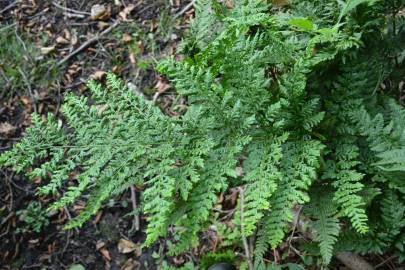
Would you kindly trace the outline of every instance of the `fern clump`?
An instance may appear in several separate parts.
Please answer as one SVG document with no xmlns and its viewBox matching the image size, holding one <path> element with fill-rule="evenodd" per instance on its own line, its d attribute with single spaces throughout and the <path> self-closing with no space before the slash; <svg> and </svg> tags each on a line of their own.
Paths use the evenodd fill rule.
<svg viewBox="0 0 405 270">
<path fill-rule="evenodd" d="M 391 1 L 293 1 L 284 8 L 274 7 L 262 0 L 237 0 L 231 9 L 216 1 L 202 0 L 197 3 L 197 17 L 192 26 L 191 36 L 183 45 L 184 60 L 167 59 L 158 65 L 158 70 L 169 78 L 180 95 L 186 97 L 188 102 L 187 113 L 178 117 L 168 117 L 142 97 L 133 93 L 113 74 L 108 74 L 106 87 L 90 82 L 91 99 L 70 94 L 65 97 L 62 125 L 50 115 L 45 121 L 33 114 L 33 124 L 22 141 L 0 156 L 0 165 L 14 167 L 18 172 L 27 171 L 29 177 L 40 177 L 50 181 L 38 190 L 41 195 L 56 194 L 61 197 L 50 207 L 57 209 L 73 203 L 80 197 L 89 195 L 86 207 L 66 228 L 78 227 L 95 214 L 105 200 L 124 191 L 133 184 L 142 187 L 143 212 L 148 216 L 147 245 L 166 235 L 169 227 L 173 227 L 176 241 L 171 252 L 178 253 L 198 244 L 198 233 L 208 227 L 218 193 L 225 193 L 230 187 L 237 187 L 243 192 L 242 211 L 235 212 L 234 223 L 244 238 L 256 235 L 255 261 L 259 266 L 270 248 L 275 249 L 284 239 L 294 219 L 293 207 L 303 206 L 302 214 L 308 219 L 325 265 L 329 263 L 335 250 L 382 253 L 390 250 L 404 259 L 404 235 L 405 187 L 402 180 L 405 164 L 405 109 L 377 87 L 393 70 L 386 60 L 387 52 L 378 48 L 399 34 L 384 30 L 387 26 L 386 16 Z M 370 66 L 370 52 L 375 63 Z M 373 36 L 379 36 L 378 42 L 373 42 Z M 75 184 L 64 188 L 68 181 Z M 242 173 L 237 173 L 237 167 L 242 167 Z"/>
</svg>

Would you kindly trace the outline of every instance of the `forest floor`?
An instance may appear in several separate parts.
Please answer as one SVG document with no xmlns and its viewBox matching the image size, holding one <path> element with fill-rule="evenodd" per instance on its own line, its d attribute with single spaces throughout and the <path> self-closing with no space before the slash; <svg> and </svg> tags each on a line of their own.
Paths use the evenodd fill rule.
<svg viewBox="0 0 405 270">
<path fill-rule="evenodd" d="M 64 93 L 72 91 L 86 95 L 86 82 L 89 78 L 102 81 L 107 71 L 112 71 L 122 77 L 129 86 L 156 101 L 167 114 L 177 114 L 174 103 L 179 104 L 184 101 L 176 100 L 166 80 L 155 73 L 154 68 L 159 60 L 175 53 L 180 40 L 187 31 L 194 10 L 188 0 L 88 0 L 23 0 L 0 0 L 0 152 L 9 149 L 13 143 L 21 138 L 26 127 L 30 125 L 30 114 L 35 111 L 44 116 L 49 113 L 59 115 Z M 0 269 L 81 269 L 80 265 L 88 269 L 153 269 L 163 257 L 164 241 L 141 251 L 141 244 L 145 236 L 142 232 L 144 221 L 141 215 L 141 230 L 134 230 L 133 198 L 130 191 L 120 197 L 108 202 L 92 221 L 80 229 L 67 231 L 62 229 L 63 225 L 83 207 L 79 202 L 72 207 L 51 213 L 41 220 L 45 208 L 53 198 L 39 198 L 39 204 L 31 203 L 34 198 L 38 201 L 35 191 L 41 180 L 30 182 L 8 170 L 2 169 L 0 175 Z M 182 256 L 168 259 L 175 264 L 181 264 L 190 259 Z"/>
<path fill-rule="evenodd" d="M 175 55 L 181 40 L 187 33 L 194 12 L 191 0 L 0 0 L 0 152 L 8 149 L 23 136 L 25 130 L 31 123 L 31 113 L 36 112 L 45 117 L 49 113 L 59 116 L 64 94 L 70 92 L 87 95 L 86 80 L 91 79 L 103 82 L 108 71 L 118 74 L 130 88 L 156 102 L 165 114 L 176 115 L 181 114 L 186 102 L 177 96 L 168 81 L 155 72 L 156 64 L 162 59 L 171 55 Z M 169 240 L 161 240 L 149 248 L 141 248 L 144 239 L 145 217 L 134 212 L 134 204 L 139 203 L 139 190 L 129 190 L 121 196 L 107 202 L 94 218 L 80 229 L 64 230 L 63 226 L 83 208 L 84 202 L 79 201 L 70 207 L 48 213 L 44 210 L 56 198 L 48 197 L 38 197 L 35 192 L 42 179 L 30 181 L 10 170 L 0 169 L 0 269 L 68 269 L 72 270 L 89 269 L 156 269 L 164 260 L 177 267 L 217 249 L 219 240 L 214 233 L 207 232 L 201 235 L 200 247 L 182 255 L 171 257 L 165 256 Z M 221 221 L 227 222 L 235 211 L 237 190 L 230 190 L 228 194 L 218 197 Z M 297 251 L 286 245 L 273 252 L 272 256 L 279 261 L 293 262 L 302 259 Z M 371 259 L 380 269 L 396 269 L 390 255 Z M 140 229 L 136 228 L 136 218 L 140 218 Z"/>
</svg>

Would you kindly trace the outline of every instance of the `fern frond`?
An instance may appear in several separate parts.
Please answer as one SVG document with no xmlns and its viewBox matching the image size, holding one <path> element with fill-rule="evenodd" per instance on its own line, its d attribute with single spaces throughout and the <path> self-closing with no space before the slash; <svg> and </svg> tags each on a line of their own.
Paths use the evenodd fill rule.
<svg viewBox="0 0 405 270">
<path fill-rule="evenodd" d="M 314 188 L 310 193 L 315 195 L 310 197 L 314 198 L 310 203 L 310 204 L 304 207 L 304 212 L 316 219 L 313 223 L 313 230 L 316 234 L 315 239 L 313 239 L 319 243 L 320 251 L 324 264 L 327 265 L 330 263 L 333 253 L 334 246 L 337 241 L 340 230 L 339 221 L 337 214 L 338 213 L 337 208 L 333 200 L 332 190 L 325 189 L 319 188 Z"/>
</svg>

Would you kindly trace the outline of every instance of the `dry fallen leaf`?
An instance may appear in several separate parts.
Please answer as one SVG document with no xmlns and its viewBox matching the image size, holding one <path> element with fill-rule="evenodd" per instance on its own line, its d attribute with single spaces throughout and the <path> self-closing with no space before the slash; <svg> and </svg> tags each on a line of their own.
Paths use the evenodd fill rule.
<svg viewBox="0 0 405 270">
<path fill-rule="evenodd" d="M 128 17 L 132 11 L 133 9 L 134 11 L 135 5 L 131 4 L 130 3 L 127 7 L 122 10 L 119 14 L 120 19 L 125 22 L 126 21 L 131 21 Z"/>
<path fill-rule="evenodd" d="M 126 43 L 130 42 L 132 39 L 132 38 L 129 34 L 125 33 L 124 33 L 122 37 L 122 41 Z"/>
<path fill-rule="evenodd" d="M 135 251 L 135 252 L 138 257 L 141 250 L 140 245 L 138 245 L 134 243 L 131 241 L 124 239 L 120 239 L 118 245 L 118 251 L 121 253 L 126 254 Z"/>
<path fill-rule="evenodd" d="M 73 46 L 77 44 L 78 42 L 78 38 L 76 34 L 73 34 L 71 37 L 70 42 L 71 40 L 71 43 Z"/>
<path fill-rule="evenodd" d="M 97 71 L 96 71 L 92 74 L 90 75 L 90 79 L 95 80 L 99 80 L 103 78 L 106 74 L 106 72 L 104 71 L 99 70 Z"/>
<path fill-rule="evenodd" d="M 105 243 L 103 241 L 99 240 L 98 240 L 96 244 L 96 250 L 100 250 L 101 248 L 105 247 Z"/>
<path fill-rule="evenodd" d="M 115 65 L 114 67 L 113 65 L 112 72 L 116 74 L 121 74 L 121 73 L 123 69 L 121 66 L 117 65 Z"/>
<path fill-rule="evenodd" d="M 229 9 L 233 9 L 234 7 L 235 6 L 233 2 L 229 0 L 228 0 L 225 2 L 225 6 Z"/>
<path fill-rule="evenodd" d="M 136 58 L 135 54 L 131 52 L 129 55 L 129 59 L 131 63 L 131 64 L 135 65 L 137 61 Z"/>
<path fill-rule="evenodd" d="M 61 36 L 59 36 L 56 38 L 56 42 L 59 44 L 69 44 L 70 42 L 68 40 Z"/>
<path fill-rule="evenodd" d="M 65 29 L 63 30 L 65 39 L 70 40 L 71 38 L 71 34 L 68 29 Z"/>
<path fill-rule="evenodd" d="M 69 75 L 74 77 L 75 76 L 76 76 L 81 69 L 81 67 L 79 65 L 75 64 L 74 64 L 70 66 L 67 71 L 67 75 L 68 73 Z"/>
<path fill-rule="evenodd" d="M 0 134 L 7 135 L 12 135 L 15 131 L 16 129 L 17 128 L 7 122 L 3 122 L 5 123 L 0 123 Z"/>
<path fill-rule="evenodd" d="M 231 202 L 229 203 L 233 206 L 235 205 L 239 194 L 238 189 L 234 188 L 232 189 L 230 189 L 230 194 L 226 195 L 225 198 L 226 201 Z"/>
<path fill-rule="evenodd" d="M 127 260 L 123 266 L 120 268 L 123 270 L 134 270 L 139 268 L 140 267 L 140 263 L 137 261 L 131 258 L 132 259 Z"/>
<path fill-rule="evenodd" d="M 99 250 L 102 255 L 106 260 L 111 261 L 111 256 L 110 258 L 109 251 L 105 248 L 104 247 Z"/>
<path fill-rule="evenodd" d="M 180 265 L 184 263 L 185 261 L 186 260 L 182 257 L 175 257 L 174 256 L 173 261 L 176 265 Z"/>
<path fill-rule="evenodd" d="M 109 23 L 101 21 L 99 21 L 97 25 L 98 29 L 103 30 L 109 27 L 110 26 Z"/>
<path fill-rule="evenodd" d="M 224 197 L 222 193 L 221 192 L 218 196 L 217 194 L 217 203 L 220 204 L 224 201 Z"/>
<path fill-rule="evenodd" d="M 93 220 L 93 224 L 98 224 L 103 214 L 103 211 L 101 210 L 99 210 L 96 215 L 95 219 Z"/>
<path fill-rule="evenodd" d="M 27 96 L 21 96 L 20 99 L 23 104 L 27 106 L 27 105 L 31 105 L 31 101 L 29 97 Z"/>
<path fill-rule="evenodd" d="M 93 5 L 91 9 L 91 19 L 93 20 L 97 20 L 103 17 L 107 14 L 107 9 L 104 5 L 96 4 L 97 5 Z"/>
<path fill-rule="evenodd" d="M 34 245 L 39 243 L 39 239 L 31 239 L 28 241 L 30 244 L 34 244 Z"/>
<path fill-rule="evenodd" d="M 137 44 L 138 49 L 139 47 L 139 54 L 142 55 L 143 54 L 145 49 L 144 46 L 143 42 L 142 41 L 138 41 Z"/>
<path fill-rule="evenodd" d="M 108 105 L 106 104 L 99 104 L 101 105 L 96 105 L 97 115 L 100 115 L 98 116 L 102 115 L 102 114 L 108 107 Z"/>
<path fill-rule="evenodd" d="M 157 85 L 156 83 L 155 87 L 158 91 L 159 93 L 163 93 L 172 87 L 170 85 L 166 83 L 161 80 L 158 80 Z"/>
<path fill-rule="evenodd" d="M 40 49 L 41 53 L 45 55 L 50 53 L 54 51 L 55 50 L 55 46 L 51 46 L 49 47 L 41 47 Z"/>
</svg>

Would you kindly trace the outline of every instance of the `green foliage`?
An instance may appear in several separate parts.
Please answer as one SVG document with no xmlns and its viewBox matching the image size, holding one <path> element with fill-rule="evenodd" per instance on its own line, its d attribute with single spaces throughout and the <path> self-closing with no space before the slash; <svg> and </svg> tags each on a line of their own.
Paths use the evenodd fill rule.
<svg viewBox="0 0 405 270">
<path fill-rule="evenodd" d="M 69 270 L 85 270 L 85 267 L 83 265 L 79 264 L 73 264 L 75 265 L 71 265 L 69 268 Z"/>
<path fill-rule="evenodd" d="M 215 0 L 198 1 L 190 38 L 183 45 L 184 59 L 180 61 L 170 58 L 159 64 L 158 70 L 170 79 L 178 94 L 187 98 L 188 105 L 186 114 L 171 119 L 143 98 L 133 93 L 113 74 L 108 74 L 106 88 L 90 81 L 91 98 L 67 95 L 62 109 L 64 122 L 62 126 L 51 115 L 44 123 L 37 115 L 33 115 L 33 127 L 27 130 L 27 136 L 10 151 L 0 155 L 0 165 L 13 167 L 19 172 L 27 171 L 29 177 L 41 177 L 49 182 L 37 191 L 43 195 L 54 194 L 59 198 L 50 208 L 57 209 L 74 202 L 80 197 L 88 197 L 86 208 L 65 227 L 70 228 L 81 225 L 97 212 L 105 200 L 124 191 L 133 184 L 143 188 L 142 200 L 148 220 L 146 245 L 150 245 L 160 237 L 166 237 L 170 226 L 174 241 L 169 253 L 177 254 L 199 244 L 198 232 L 207 229 L 214 216 L 212 212 L 218 193 L 225 193 L 232 186 L 244 191 L 238 202 L 232 226 L 222 226 L 215 220 L 220 234 L 234 229 L 228 239 L 256 237 L 255 264 L 266 268 L 262 261 L 270 249 L 276 249 L 284 239 L 294 219 L 293 207 L 303 205 L 303 216 L 308 219 L 325 266 L 330 262 L 335 250 L 352 250 L 362 253 L 383 253 L 391 250 L 399 259 L 405 258 L 403 241 L 404 237 L 405 187 L 403 182 L 405 162 L 405 110 L 386 92 L 380 90 L 379 85 L 394 72 L 395 63 L 388 56 L 401 51 L 391 44 L 404 30 L 390 30 L 388 15 L 393 1 L 324 1 L 292 1 L 288 7 L 274 9 L 263 0 L 237 0 L 234 8 L 228 8 Z M 243 167 L 243 174 L 237 174 L 237 167 Z"/>
<path fill-rule="evenodd" d="M 32 232 L 39 233 L 45 227 L 49 224 L 49 220 L 46 211 L 42 207 L 39 202 L 34 201 L 29 203 L 26 209 L 20 210 L 15 213 L 19 218 L 22 223 L 23 224 L 19 225 L 16 231 L 18 233 L 23 233 Z"/>
<path fill-rule="evenodd" d="M 232 251 L 228 250 L 229 251 L 214 253 L 209 253 L 204 255 L 200 260 L 199 267 L 202 269 L 207 269 L 212 265 L 216 263 L 225 263 L 234 264 L 236 260 L 236 256 L 235 255 Z"/>
<path fill-rule="evenodd" d="M 314 220 L 312 226 L 316 234 L 315 241 L 319 242 L 319 246 L 321 255 L 326 265 L 331 261 L 334 246 L 337 241 L 340 229 L 339 222 L 337 207 L 332 198 L 333 194 L 333 190 L 329 190 L 315 187 L 311 192 L 321 195 L 313 197 L 311 201 L 305 208 L 305 215 L 310 217 Z"/>
<path fill-rule="evenodd" d="M 163 262 L 161 269 L 166 270 L 171 270 L 175 269 L 182 270 L 194 270 L 199 269 L 193 264 L 189 262 L 190 263 L 185 263 L 183 266 L 179 267 L 172 266 L 168 264 L 166 263 L 168 262 Z"/>
</svg>

